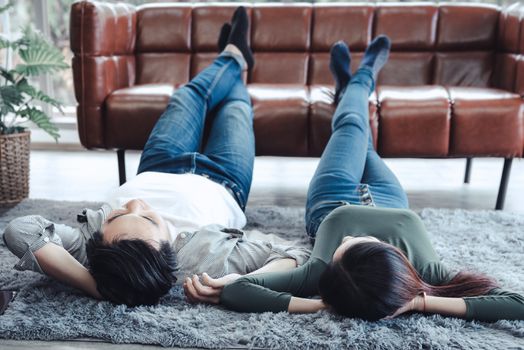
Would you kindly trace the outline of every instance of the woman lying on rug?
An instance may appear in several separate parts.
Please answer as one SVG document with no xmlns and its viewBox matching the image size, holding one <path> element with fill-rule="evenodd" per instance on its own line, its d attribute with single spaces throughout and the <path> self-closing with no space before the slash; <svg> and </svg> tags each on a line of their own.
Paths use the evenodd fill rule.
<svg viewBox="0 0 524 350">
<path fill-rule="evenodd" d="M 269 235 L 259 236 L 255 239 L 239 230 L 247 223 L 244 211 L 251 185 L 254 159 L 254 139 L 251 102 L 241 78 L 242 70 L 253 65 L 252 53 L 247 43 L 248 19 L 245 9 L 240 7 L 233 16 L 232 25 L 224 24 L 219 39 L 219 48 L 222 52 L 214 62 L 191 81 L 173 94 L 165 111 L 156 124 L 143 151 L 137 176 L 116 190 L 105 205 L 99 211 L 87 210 L 77 218 L 83 225 L 78 229 L 55 223 L 36 215 L 18 218 L 9 224 L 3 236 L 6 246 L 21 259 L 15 268 L 43 273 L 82 290 L 91 296 L 129 305 L 154 304 L 169 291 L 177 278 L 210 270 L 214 278 L 233 273 L 245 274 L 253 272 L 287 270 L 302 264 L 309 258 L 309 251 Z M 202 139 L 205 118 L 211 115 L 213 120 L 209 136 L 203 146 Z"/>
<path fill-rule="evenodd" d="M 453 275 L 441 264 L 420 218 L 408 208 L 407 196 L 397 179 L 373 148 L 368 117 L 368 98 L 374 88 L 377 75 L 389 56 L 390 42 L 387 37 L 379 36 L 367 48 L 361 66 L 351 78 L 350 71 L 350 53 L 346 44 L 339 42 L 332 46 L 330 68 L 336 79 L 335 99 L 338 103 L 332 122 L 333 132 L 310 185 L 306 208 L 307 234 L 316 241 L 311 257 L 305 265 L 291 271 L 242 277 L 227 285 L 204 274 L 201 282 L 196 276 L 185 281 L 184 287 L 189 300 L 197 302 L 220 303 L 233 310 L 246 312 L 287 311 L 292 313 L 315 312 L 326 307 L 342 315 L 370 320 L 394 317 L 409 311 L 454 316 L 470 320 L 491 321 L 502 319 L 524 320 L 524 296 L 501 290 L 493 280 L 479 274 L 462 271 Z M 322 300 L 303 298 L 320 294 Z"/>
</svg>

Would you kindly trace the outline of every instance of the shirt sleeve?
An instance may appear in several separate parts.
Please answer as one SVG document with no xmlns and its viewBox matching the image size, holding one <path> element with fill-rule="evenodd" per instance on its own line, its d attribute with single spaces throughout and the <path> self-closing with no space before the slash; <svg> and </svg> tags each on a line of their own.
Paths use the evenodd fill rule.
<svg viewBox="0 0 524 350">
<path fill-rule="evenodd" d="M 240 312 L 276 312 L 287 311 L 292 296 L 306 297 L 318 294 L 318 280 L 320 276 L 325 269 L 326 265 L 323 261 L 312 257 L 306 264 L 290 271 L 260 274 L 241 277 L 234 282 L 225 286 L 221 294 L 221 304 L 232 310 Z"/>
<path fill-rule="evenodd" d="M 34 253 L 48 243 L 52 243 L 61 246 L 69 252 L 76 260 L 85 265 L 87 260 L 86 258 L 84 237 L 78 228 L 73 228 L 69 226 L 52 222 L 41 216 L 37 215 L 30 215 L 15 219 L 9 223 L 4 232 L 3 239 L 8 249 L 21 260 L 13 267 L 18 270 L 31 270 L 37 272 L 44 273 L 38 263 Z"/>
<path fill-rule="evenodd" d="M 473 297 L 467 297 L 463 298 L 466 304 L 466 319 L 487 322 L 494 322 L 500 320 L 524 320 L 524 296 L 516 293 L 503 290 L 499 288 L 495 288 L 488 295 Z"/>
</svg>

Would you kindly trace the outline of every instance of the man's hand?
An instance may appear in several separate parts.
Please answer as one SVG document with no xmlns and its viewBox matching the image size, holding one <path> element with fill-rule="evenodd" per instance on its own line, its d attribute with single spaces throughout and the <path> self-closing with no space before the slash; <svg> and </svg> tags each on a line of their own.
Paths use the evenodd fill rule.
<svg viewBox="0 0 524 350">
<path fill-rule="evenodd" d="M 183 287 L 184 287 L 184 291 L 189 302 L 194 303 L 200 303 L 219 304 L 222 290 L 225 285 L 232 282 L 242 276 L 238 274 L 231 274 L 215 279 L 204 273 L 202 275 L 202 282 L 196 274 L 191 278 L 186 278 Z"/>
</svg>

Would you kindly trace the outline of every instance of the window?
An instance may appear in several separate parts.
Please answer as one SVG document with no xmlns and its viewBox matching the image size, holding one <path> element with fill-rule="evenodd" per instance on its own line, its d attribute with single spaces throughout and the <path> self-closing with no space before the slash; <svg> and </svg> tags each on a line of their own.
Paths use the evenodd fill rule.
<svg viewBox="0 0 524 350">
<path fill-rule="evenodd" d="M 3 32 L 12 38 L 16 38 L 20 34 L 20 30 L 27 25 L 31 24 L 45 35 L 61 50 L 65 57 L 67 63 L 71 62 L 72 54 L 69 48 L 69 7 L 74 0 L 18 0 L 13 2 L 13 7 L 2 19 Z M 49 76 L 42 77 L 33 83 L 37 84 L 43 90 L 48 94 L 60 100 L 64 105 L 65 118 L 56 110 L 46 110 L 58 122 L 67 122 L 67 118 L 71 122 L 75 122 L 76 114 L 75 110 L 76 102 L 74 95 L 72 72 L 68 69 Z M 11 66 L 17 65 L 17 57 L 9 57 Z M 0 3 L 6 4 L 7 0 L 2 0 Z"/>
</svg>

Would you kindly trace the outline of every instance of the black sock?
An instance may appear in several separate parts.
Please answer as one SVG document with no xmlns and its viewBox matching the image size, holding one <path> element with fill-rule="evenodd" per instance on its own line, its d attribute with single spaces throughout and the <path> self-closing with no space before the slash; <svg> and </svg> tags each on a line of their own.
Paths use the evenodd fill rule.
<svg viewBox="0 0 524 350">
<path fill-rule="evenodd" d="M 335 90 L 334 101 L 337 105 L 342 94 L 349 82 L 351 78 L 350 67 L 351 58 L 349 49 L 346 43 L 342 41 L 339 41 L 332 45 L 330 52 L 330 60 L 329 67 L 332 74 L 335 80 Z"/>
<path fill-rule="evenodd" d="M 231 30 L 231 24 L 227 23 L 224 23 L 224 24 L 221 28 L 218 40 L 218 53 L 222 52 L 225 48 L 228 42 L 228 40 Z"/>
<path fill-rule="evenodd" d="M 232 44 L 236 46 L 241 52 L 246 62 L 249 70 L 253 67 L 254 61 L 253 54 L 248 44 L 248 37 L 249 21 L 246 10 L 242 5 L 236 9 L 232 18 L 232 25 L 230 34 L 228 40 L 228 44 Z"/>
</svg>

